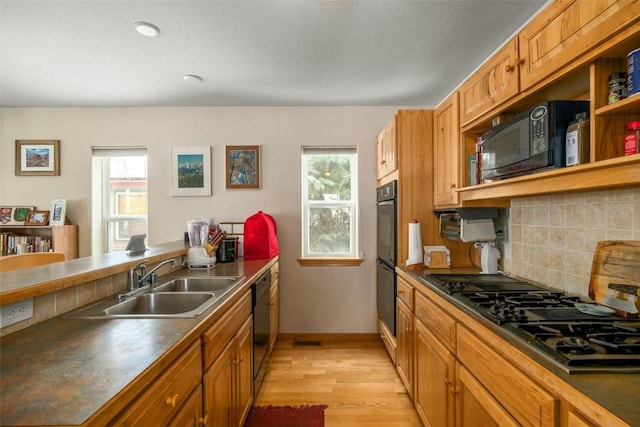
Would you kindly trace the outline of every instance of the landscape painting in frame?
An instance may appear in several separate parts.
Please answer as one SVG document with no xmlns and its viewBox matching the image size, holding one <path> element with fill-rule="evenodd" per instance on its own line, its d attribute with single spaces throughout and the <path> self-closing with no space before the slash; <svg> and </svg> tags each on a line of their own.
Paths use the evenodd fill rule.
<svg viewBox="0 0 640 427">
<path fill-rule="evenodd" d="M 202 147 L 172 148 L 172 166 L 171 170 L 172 178 L 172 196 L 211 196 L 211 159 L 210 146 Z"/>
<path fill-rule="evenodd" d="M 60 175 L 60 140 L 16 140 L 15 155 L 15 175 L 19 176 L 28 175 L 35 175 L 56 176 Z"/>
<path fill-rule="evenodd" d="M 241 188 L 260 188 L 260 146 L 226 146 L 226 189 Z"/>
</svg>

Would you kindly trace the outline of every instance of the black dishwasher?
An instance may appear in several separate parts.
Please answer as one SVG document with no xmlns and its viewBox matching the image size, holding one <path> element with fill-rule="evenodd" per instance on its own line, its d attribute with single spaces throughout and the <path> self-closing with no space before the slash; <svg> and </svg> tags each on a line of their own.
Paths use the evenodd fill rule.
<svg viewBox="0 0 640 427">
<path fill-rule="evenodd" d="M 253 367 L 254 389 L 254 397 L 257 396 L 258 392 L 263 381 L 268 363 L 268 353 L 270 326 L 270 305 L 271 271 L 267 270 L 252 286 L 253 320 L 253 339 L 254 361 Z"/>
</svg>

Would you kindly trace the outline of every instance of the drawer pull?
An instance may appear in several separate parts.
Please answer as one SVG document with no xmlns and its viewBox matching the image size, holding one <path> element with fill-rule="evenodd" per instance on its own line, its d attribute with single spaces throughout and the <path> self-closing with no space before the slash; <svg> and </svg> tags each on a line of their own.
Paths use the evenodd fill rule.
<svg viewBox="0 0 640 427">
<path fill-rule="evenodd" d="M 205 415 L 205 416 L 200 418 L 199 423 L 204 426 L 208 425 L 209 419 L 209 415 Z"/>
<path fill-rule="evenodd" d="M 180 394 L 175 394 L 171 397 L 167 397 L 166 402 L 167 405 L 172 407 L 175 408 L 176 406 L 179 395 Z"/>
</svg>

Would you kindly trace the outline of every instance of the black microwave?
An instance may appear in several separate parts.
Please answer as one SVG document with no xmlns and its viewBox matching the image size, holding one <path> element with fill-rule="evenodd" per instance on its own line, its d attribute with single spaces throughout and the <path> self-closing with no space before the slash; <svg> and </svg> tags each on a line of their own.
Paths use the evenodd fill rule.
<svg viewBox="0 0 640 427">
<path fill-rule="evenodd" d="M 565 166 L 565 151 L 566 131 L 568 126 L 575 118 L 576 114 L 584 112 L 589 113 L 589 101 L 571 101 L 558 100 L 545 102 L 498 125 L 483 134 L 482 139 L 482 180 L 496 180 Z"/>
</svg>

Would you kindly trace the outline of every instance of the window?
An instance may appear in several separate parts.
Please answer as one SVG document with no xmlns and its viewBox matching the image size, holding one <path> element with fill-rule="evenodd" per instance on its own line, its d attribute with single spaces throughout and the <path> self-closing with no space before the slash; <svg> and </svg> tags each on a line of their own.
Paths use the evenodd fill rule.
<svg viewBox="0 0 640 427">
<path fill-rule="evenodd" d="M 107 148 L 93 147 L 92 224 L 92 253 L 97 254 L 124 250 L 131 235 L 147 234 L 147 157 L 145 148 Z"/>
<path fill-rule="evenodd" d="M 303 147 L 302 154 L 302 258 L 330 259 L 341 258 L 358 258 L 358 229 L 357 152 L 356 148 L 340 147 Z"/>
</svg>

